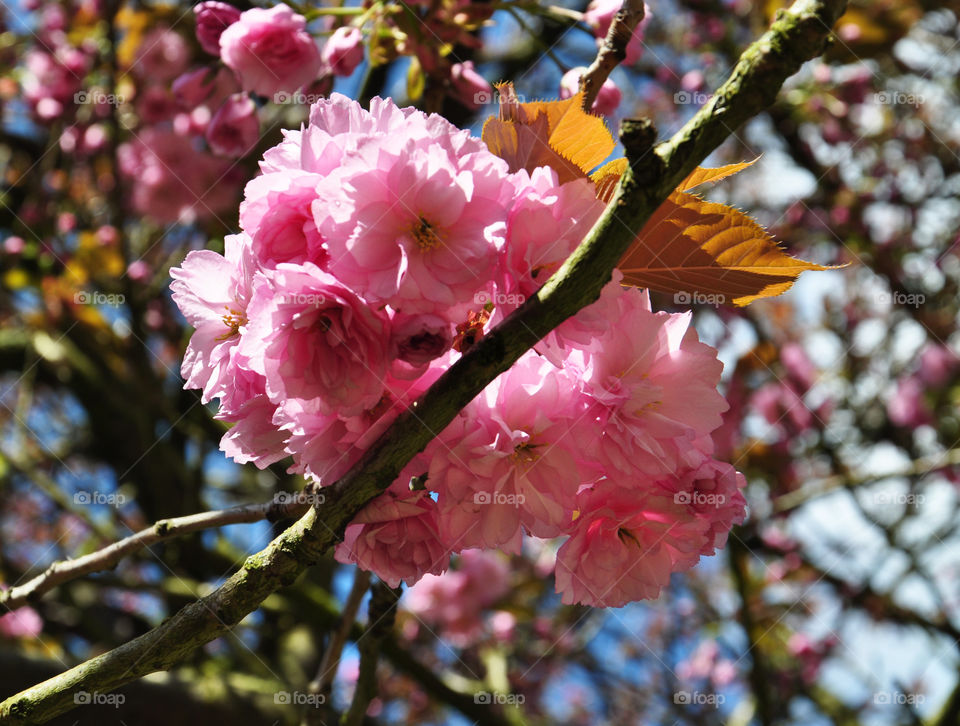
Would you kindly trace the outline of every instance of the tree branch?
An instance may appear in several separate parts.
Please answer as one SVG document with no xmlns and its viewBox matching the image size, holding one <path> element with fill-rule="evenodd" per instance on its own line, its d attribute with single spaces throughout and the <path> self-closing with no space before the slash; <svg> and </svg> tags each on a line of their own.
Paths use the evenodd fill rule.
<svg viewBox="0 0 960 726">
<path fill-rule="evenodd" d="M 73 706 L 73 694 L 80 690 L 105 692 L 157 670 L 167 669 L 201 645 L 223 634 L 280 587 L 291 584 L 304 569 L 320 560 L 360 509 L 392 483 L 405 465 L 485 387 L 549 331 L 596 299 L 636 234 L 674 187 L 736 128 L 771 103 L 784 80 L 821 51 L 830 28 L 845 8 L 845 0 L 797 0 L 789 10 L 781 12 L 771 29 L 745 51 L 728 81 L 671 140 L 653 148 L 655 133 L 650 122 L 625 121 L 620 134 L 630 164 L 611 203 L 579 247 L 537 293 L 473 347 L 383 433 L 359 461 L 340 481 L 326 489 L 327 502 L 312 509 L 261 552 L 248 558 L 242 568 L 213 593 L 191 604 L 150 632 L 0 703 L 0 723 L 41 723 Z"/>
<path fill-rule="evenodd" d="M 273 521 L 301 516 L 311 505 L 310 493 L 306 490 L 288 498 L 276 498 L 269 503 L 251 504 L 157 521 L 151 526 L 101 549 L 76 559 L 56 561 L 49 565 L 44 572 L 21 585 L 0 592 L 0 606 L 12 610 L 39 599 L 42 595 L 61 584 L 88 574 L 112 569 L 126 556 L 164 540 L 194 532 L 239 523 L 248 523 L 264 520 Z"/>
<path fill-rule="evenodd" d="M 598 94 L 609 75 L 617 65 L 625 59 L 627 46 L 636 28 L 645 16 L 644 0 L 625 0 L 611 23 L 601 48 L 594 60 L 581 77 L 579 87 L 584 93 L 582 105 L 584 111 L 590 112 Z"/>
</svg>

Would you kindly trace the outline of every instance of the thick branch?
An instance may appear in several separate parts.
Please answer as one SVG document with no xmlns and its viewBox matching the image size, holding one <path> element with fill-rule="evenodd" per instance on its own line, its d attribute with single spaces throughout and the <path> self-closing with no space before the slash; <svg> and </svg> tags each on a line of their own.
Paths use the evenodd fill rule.
<svg viewBox="0 0 960 726">
<path fill-rule="evenodd" d="M 789 11 L 782 12 L 770 30 L 745 51 L 729 80 L 675 137 L 653 149 L 654 132 L 649 123 L 625 122 L 621 134 L 630 165 L 611 204 L 582 243 L 544 287 L 461 358 L 379 438 L 350 472 L 328 490 L 327 502 L 311 510 L 260 553 L 247 559 L 242 568 L 209 596 L 189 605 L 151 632 L 4 701 L 0 706 L 0 723 L 40 723 L 71 708 L 75 691 L 108 691 L 151 672 L 169 668 L 199 646 L 223 634 L 259 605 L 266 596 L 292 581 L 334 544 L 358 511 L 394 481 L 405 464 L 454 418 L 478 393 L 554 327 L 596 299 L 637 232 L 677 184 L 736 128 L 771 103 L 784 80 L 821 51 L 830 28 L 845 8 L 845 0 L 798 0 Z"/>
</svg>

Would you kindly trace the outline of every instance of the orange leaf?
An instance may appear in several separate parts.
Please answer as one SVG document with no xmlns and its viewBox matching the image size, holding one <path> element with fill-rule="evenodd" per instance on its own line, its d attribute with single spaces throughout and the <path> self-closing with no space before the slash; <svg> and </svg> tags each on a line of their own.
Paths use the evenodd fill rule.
<svg viewBox="0 0 960 726">
<path fill-rule="evenodd" d="M 531 171 L 539 166 L 549 165 L 557 172 L 560 183 L 587 176 L 588 172 L 602 162 L 614 150 L 615 142 L 602 119 L 582 110 L 582 93 L 565 100 L 520 103 L 511 83 L 497 86 L 500 97 L 499 117 L 491 117 L 484 124 L 482 138 L 492 152 L 507 161 L 512 172 L 523 168 Z"/>
<path fill-rule="evenodd" d="M 722 204 L 707 202 L 692 194 L 674 192 L 656 211 L 619 263 L 625 283 L 678 294 L 682 302 L 696 302 L 698 298 L 717 303 L 730 301 L 741 306 L 763 297 L 776 296 L 786 291 L 802 271 L 830 269 L 787 255 L 758 223 L 740 211 Z"/>
<path fill-rule="evenodd" d="M 609 203 L 622 175 L 626 171 L 627 165 L 626 157 L 609 162 L 591 175 L 591 179 L 595 182 L 596 195 L 599 200 Z"/>
<path fill-rule="evenodd" d="M 760 157 L 751 161 L 735 163 L 716 168 L 706 168 L 698 167 L 692 172 L 678 185 L 677 190 L 682 191 L 687 191 L 708 182 L 715 182 L 739 172 L 755 163 Z"/>
<path fill-rule="evenodd" d="M 686 191 L 708 182 L 715 182 L 732 175 L 752 165 L 757 159 L 747 162 L 741 162 L 716 168 L 706 168 L 698 167 L 685 178 L 677 187 L 677 191 Z M 597 198 L 605 202 L 610 202 L 620 178 L 626 169 L 627 161 L 624 157 L 608 163 L 592 174 L 591 178 L 595 184 Z"/>
</svg>

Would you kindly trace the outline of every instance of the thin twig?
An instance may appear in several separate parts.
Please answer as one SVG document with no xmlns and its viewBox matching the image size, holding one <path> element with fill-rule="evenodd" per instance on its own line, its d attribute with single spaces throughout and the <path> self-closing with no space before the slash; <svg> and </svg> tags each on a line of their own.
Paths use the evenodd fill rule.
<svg viewBox="0 0 960 726">
<path fill-rule="evenodd" d="M 56 561 L 49 565 L 44 572 L 21 585 L 0 592 L 0 605 L 11 610 L 36 600 L 44 594 L 59 585 L 91 573 L 112 569 L 116 564 L 129 555 L 163 540 L 198 531 L 239 523 L 249 523 L 263 520 L 274 521 L 287 518 L 299 518 L 313 503 L 309 485 L 306 491 L 264 503 L 244 505 L 226 509 L 211 511 L 158 521 L 151 526 L 101 549 L 77 559 Z"/>
<path fill-rule="evenodd" d="M 402 586 L 394 589 L 379 581 L 373 586 L 371 599 L 368 610 L 368 623 L 364 636 L 357 642 L 360 653 L 359 672 L 353 697 L 349 711 L 341 721 L 342 726 L 361 726 L 370 703 L 377 693 L 376 673 L 382 642 L 392 631 L 395 619 L 396 605 L 402 592 Z"/>
<path fill-rule="evenodd" d="M 332 635 L 324 654 L 316 676 L 309 686 L 310 694 L 323 695 L 323 702 L 329 705 L 333 681 L 338 670 L 343 647 L 349 638 L 361 603 L 369 587 L 370 573 L 357 567 L 355 573 L 352 587 L 341 612 L 339 625 Z M 303 726 L 311 726 L 315 723 L 322 723 L 316 719 L 319 709 L 307 707 L 303 721 Z"/>
<path fill-rule="evenodd" d="M 623 5 L 614 18 L 603 43 L 594 60 L 580 78 L 580 90 L 584 91 L 583 109 L 589 113 L 604 83 L 614 68 L 626 58 L 626 49 L 638 24 L 643 20 L 645 12 L 644 0 L 624 0 Z"/>
</svg>

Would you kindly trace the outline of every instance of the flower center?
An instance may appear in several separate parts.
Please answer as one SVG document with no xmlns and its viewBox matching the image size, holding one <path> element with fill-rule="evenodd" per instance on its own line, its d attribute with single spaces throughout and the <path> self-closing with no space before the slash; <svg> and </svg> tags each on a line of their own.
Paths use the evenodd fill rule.
<svg viewBox="0 0 960 726">
<path fill-rule="evenodd" d="M 413 237 L 421 251 L 426 252 L 442 242 L 434 230 L 434 226 L 421 215 L 411 231 Z"/>
<path fill-rule="evenodd" d="M 233 309 L 229 306 L 223 306 L 227 312 L 222 316 L 222 320 L 228 331 L 216 339 L 219 340 L 226 340 L 239 334 L 239 328 L 247 323 L 247 318 L 244 311 Z"/>
<path fill-rule="evenodd" d="M 519 464 L 530 464 L 536 461 L 538 457 L 537 453 L 533 450 L 540 445 L 527 441 L 516 445 L 510 459 Z"/>
</svg>

